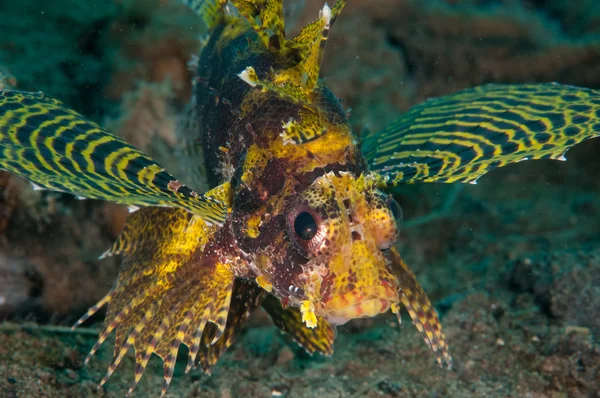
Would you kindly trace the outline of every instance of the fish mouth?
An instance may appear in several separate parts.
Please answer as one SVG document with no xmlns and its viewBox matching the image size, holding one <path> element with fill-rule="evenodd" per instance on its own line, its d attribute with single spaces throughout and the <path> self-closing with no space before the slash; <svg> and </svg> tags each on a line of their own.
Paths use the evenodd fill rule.
<svg viewBox="0 0 600 398">
<path fill-rule="evenodd" d="M 354 289 L 347 293 L 335 296 L 328 300 L 322 303 L 321 311 L 321 315 L 334 325 L 342 325 L 352 319 L 373 317 L 390 309 L 391 305 L 399 301 L 399 294 L 397 290 L 386 284 L 375 286 L 371 286 Z"/>
</svg>

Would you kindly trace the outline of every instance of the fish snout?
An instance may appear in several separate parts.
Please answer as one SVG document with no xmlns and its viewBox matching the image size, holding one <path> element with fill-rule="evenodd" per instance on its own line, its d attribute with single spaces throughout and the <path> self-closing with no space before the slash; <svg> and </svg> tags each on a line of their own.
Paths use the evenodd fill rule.
<svg viewBox="0 0 600 398">
<path fill-rule="evenodd" d="M 372 317 L 385 312 L 390 309 L 391 305 L 399 302 L 399 291 L 387 282 L 383 282 L 381 285 L 360 287 L 339 295 L 333 295 L 327 300 L 321 303 L 321 315 L 334 325 L 339 325 L 344 324 L 352 319 Z"/>
</svg>

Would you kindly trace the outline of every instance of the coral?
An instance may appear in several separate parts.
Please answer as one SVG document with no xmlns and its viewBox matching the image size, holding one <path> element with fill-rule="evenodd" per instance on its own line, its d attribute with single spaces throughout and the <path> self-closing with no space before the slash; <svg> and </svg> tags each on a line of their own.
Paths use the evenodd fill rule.
<svg viewBox="0 0 600 398">
<path fill-rule="evenodd" d="M 56 195 L 52 194 L 45 196 L 40 192 L 34 190 L 29 182 L 17 177 L 4 171 L 0 171 L 0 237 L 9 225 L 13 216 L 21 222 L 28 223 L 26 220 L 30 220 L 31 224 L 38 226 L 38 229 L 42 228 L 42 225 L 50 222 L 50 218 L 56 211 L 55 201 Z M 15 212 L 18 208 L 19 212 Z"/>
<path fill-rule="evenodd" d="M 199 46 L 198 40 L 202 27 L 199 19 L 178 1 L 156 0 L 114 0 L 92 3 L 75 0 L 53 0 L 42 3 L 23 1 L 4 1 L 0 3 L 0 29 L 2 36 L 0 43 L 0 63 L 15 73 L 21 89 L 33 91 L 44 91 L 64 101 L 84 114 L 95 117 L 111 110 L 113 105 L 112 101 L 119 100 L 124 93 L 134 90 L 139 81 L 158 82 L 170 79 L 181 105 L 189 100 L 191 73 L 186 69 L 186 64 L 191 55 L 197 53 Z M 103 98 L 102 93 L 106 93 L 110 102 Z"/>
<path fill-rule="evenodd" d="M 17 310 L 8 314 L 11 318 L 24 316 L 41 321 L 47 321 L 52 318 L 59 319 L 73 319 L 78 311 L 81 311 L 103 296 L 110 287 L 116 277 L 118 262 L 114 259 L 105 260 L 101 263 L 97 260 L 98 256 L 110 246 L 114 237 L 104 215 L 103 207 L 91 202 L 66 205 L 54 195 L 35 191 L 41 200 L 32 207 L 27 207 L 23 201 L 13 210 L 8 227 L 0 239 L 0 251 L 5 274 L 0 276 L 0 283 L 7 289 L 26 289 L 31 284 L 36 294 L 22 293 L 18 296 L 25 300 L 19 305 L 12 305 Z M 30 187 L 26 186 L 21 189 L 20 199 L 29 194 Z M 44 214 L 45 219 L 37 220 L 34 217 Z M 31 276 L 35 276 L 32 283 Z"/>
<path fill-rule="evenodd" d="M 528 2 L 543 9 L 546 13 L 559 21 L 566 31 L 575 36 L 580 36 L 588 34 L 596 34 L 600 33 L 600 11 L 595 0 L 552 0 L 548 1 L 538 0 L 529 0 Z"/>
<path fill-rule="evenodd" d="M 7 226 L 16 205 L 12 195 L 6 189 L 11 179 L 11 175 L 9 173 L 0 171 L 0 186 L 3 194 L 0 200 L 1 205 L 0 208 L 0 235 L 3 233 Z"/>
</svg>

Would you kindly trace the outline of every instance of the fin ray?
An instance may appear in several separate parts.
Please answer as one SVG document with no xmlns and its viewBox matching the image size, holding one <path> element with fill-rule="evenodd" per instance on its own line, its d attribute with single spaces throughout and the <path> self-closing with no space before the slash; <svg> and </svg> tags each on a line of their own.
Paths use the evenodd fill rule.
<svg viewBox="0 0 600 398">
<path fill-rule="evenodd" d="M 130 394 L 141 379 L 151 356 L 155 354 L 163 360 L 164 383 L 162 391 L 164 395 L 171 381 L 178 352 L 181 344 L 188 345 L 192 359 L 197 351 L 194 345 L 203 336 L 207 323 L 222 325 L 229 311 L 235 277 L 231 269 L 216 258 L 204 252 L 207 242 L 219 229 L 214 226 L 210 226 L 187 211 L 179 209 L 150 207 L 141 209 L 131 215 L 116 244 L 119 253 L 123 255 L 123 264 L 115 287 L 110 294 L 98 304 L 109 304 L 104 329 L 90 355 L 91 357 L 111 333 L 116 332 L 114 358 L 101 384 L 106 382 L 130 348 L 134 348 L 136 365 L 134 378 L 130 385 Z M 222 187 L 208 193 L 219 195 Z M 223 335 L 229 333 L 224 329 Z"/>
<path fill-rule="evenodd" d="M 495 168 L 527 159 L 564 159 L 564 153 L 578 143 L 600 135 L 600 91 L 556 84 L 508 85 L 489 84 L 459 92 L 449 96 L 432 99 L 414 107 L 398 120 L 380 133 L 367 135 L 363 141 L 363 151 L 372 171 L 379 173 L 391 184 L 423 182 L 464 182 L 475 183 L 480 176 Z"/>
<path fill-rule="evenodd" d="M 302 314 L 298 308 L 293 307 L 283 308 L 280 301 L 270 294 L 263 302 L 263 307 L 272 319 L 275 325 L 287 334 L 300 346 L 307 352 L 312 355 L 316 352 L 329 356 L 333 354 L 333 346 L 336 335 L 336 331 L 335 327 L 322 317 L 317 317 L 317 326 L 314 328 L 307 328 L 302 320 Z"/>
<path fill-rule="evenodd" d="M 452 365 L 452 360 L 443 330 L 437 313 L 426 294 L 416 279 L 414 275 L 401 258 L 394 247 L 391 251 L 392 262 L 391 266 L 394 273 L 398 278 L 400 283 L 400 299 L 402 303 L 407 310 L 415 326 L 422 336 L 429 348 L 433 351 L 440 366 L 445 362 L 449 369 Z M 395 313 L 401 321 L 399 308 L 396 306 Z"/>
<path fill-rule="evenodd" d="M 238 76 L 252 86 L 264 91 L 269 91 L 294 102 L 301 103 L 310 103 L 308 98 L 318 86 L 319 74 L 329 32 L 331 27 L 346 4 L 346 0 L 337 0 L 332 9 L 326 4 L 320 12 L 319 18 L 304 27 L 294 38 L 286 40 L 284 36 L 284 29 L 282 5 L 281 0 L 231 0 L 260 37 L 265 47 L 288 61 L 289 66 L 275 71 L 267 76 L 257 76 L 252 65 L 248 65 Z"/>
<path fill-rule="evenodd" d="M 262 302 L 266 294 L 265 291 L 253 282 L 247 280 L 237 279 L 234 283 L 231 300 L 230 309 L 227 318 L 227 322 L 220 336 L 216 338 L 219 333 L 218 327 L 214 324 L 209 325 L 206 331 L 202 337 L 198 354 L 198 361 L 205 373 L 209 373 L 212 366 L 214 366 L 219 358 L 233 343 L 235 339 L 242 331 L 245 326 L 249 316 Z"/>
<path fill-rule="evenodd" d="M 221 201 L 194 192 L 168 173 L 156 162 L 130 145 L 73 111 L 64 107 L 62 103 L 43 94 L 8 90 L 0 92 L 0 168 L 28 179 L 39 187 L 73 194 L 77 196 L 112 201 L 131 206 L 160 206 L 181 208 L 198 215 L 210 223 L 221 224 L 226 217 L 227 208 Z"/>
</svg>

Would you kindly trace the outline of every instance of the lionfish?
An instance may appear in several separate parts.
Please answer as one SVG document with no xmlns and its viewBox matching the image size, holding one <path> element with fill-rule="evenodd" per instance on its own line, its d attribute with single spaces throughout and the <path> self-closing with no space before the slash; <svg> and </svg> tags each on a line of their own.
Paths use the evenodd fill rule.
<svg viewBox="0 0 600 398">
<path fill-rule="evenodd" d="M 386 189 L 396 185 L 428 182 L 473 183 L 490 169 L 528 159 L 564 159 L 564 153 L 575 144 L 600 134 L 600 91 L 556 84 L 484 85 L 416 105 L 383 131 L 354 135 L 346 111 L 318 74 L 330 30 L 347 1 L 339 0 L 331 7 L 325 4 L 317 18 L 291 39 L 285 36 L 282 0 L 186 0 L 211 32 L 199 56 L 194 97 L 194 136 L 201 141 L 207 180 L 213 188 L 202 194 L 181 182 L 148 156 L 45 94 L 8 90 L 0 91 L 0 168 L 30 180 L 36 188 L 71 193 L 80 197 L 108 200 L 127 205 L 132 212 L 115 245 L 103 256 L 122 255 L 122 267 L 114 288 L 76 323 L 77 327 L 104 305 L 109 305 L 102 332 L 85 363 L 114 331 L 115 337 L 114 359 L 100 385 L 106 382 L 132 346 L 135 352 L 136 370 L 129 394 L 140 380 L 153 353 L 162 358 L 164 365 L 164 395 L 172 378 L 180 344 L 189 347 L 188 371 L 198 363 L 207 373 L 242 330 L 252 312 L 262 306 L 277 325 L 309 353 L 332 354 L 336 326 L 356 318 L 371 317 L 389 310 L 399 316 L 403 306 L 440 364 L 452 365 L 449 349 L 434 307 L 395 247 L 398 238 L 401 209 Z"/>
</svg>

